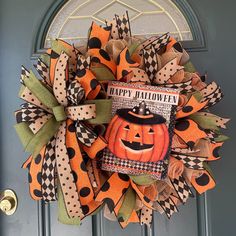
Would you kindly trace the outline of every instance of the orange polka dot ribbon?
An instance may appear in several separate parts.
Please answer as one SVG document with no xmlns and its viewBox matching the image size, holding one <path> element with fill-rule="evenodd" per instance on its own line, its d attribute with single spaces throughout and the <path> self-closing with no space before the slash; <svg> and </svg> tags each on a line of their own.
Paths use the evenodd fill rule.
<svg viewBox="0 0 236 236">
<path fill-rule="evenodd" d="M 207 75 L 201 76 L 193 66 L 187 53 L 179 42 L 167 33 L 160 36 L 153 36 L 149 38 L 132 37 L 128 13 L 121 16 L 116 15 L 112 20 L 106 20 L 106 26 L 102 27 L 93 22 L 89 31 L 88 44 L 77 47 L 59 39 L 53 40 L 49 49 L 39 58 L 34 66 L 41 79 L 38 79 L 34 73 L 22 66 L 20 80 L 21 88 L 18 96 L 26 102 L 15 113 L 17 123 L 15 127 L 25 150 L 31 153 L 30 157 L 25 161 L 22 167 L 28 170 L 29 193 L 33 199 L 48 202 L 59 200 L 60 208 L 67 217 L 65 222 L 72 223 L 87 216 L 94 214 L 105 206 L 104 215 L 110 219 L 116 218 L 122 228 L 126 227 L 131 223 L 138 223 L 150 227 L 153 219 L 153 210 L 166 215 L 168 219 L 178 211 L 177 205 L 186 203 L 188 199 L 194 195 L 192 189 L 196 190 L 197 194 L 201 194 L 214 187 L 216 183 L 209 165 L 213 161 L 220 159 L 220 149 L 228 137 L 222 134 L 221 129 L 225 129 L 229 119 L 211 113 L 210 109 L 224 97 L 219 85 L 214 82 L 206 84 Z M 165 163 L 166 169 L 162 180 L 155 178 L 148 172 L 128 172 L 131 174 L 118 173 L 135 166 L 153 168 L 157 162 L 140 163 L 136 154 L 132 155 L 137 161 L 130 160 L 130 155 L 123 156 L 121 168 L 115 168 L 119 165 L 121 159 L 114 155 L 106 164 L 106 169 L 101 165 L 106 152 L 109 148 L 107 135 L 110 131 L 107 125 L 111 120 L 111 100 L 107 92 L 108 81 L 115 80 L 122 82 L 138 84 L 142 86 L 149 85 L 178 90 L 180 97 L 175 118 L 173 133 L 170 142 L 170 154 L 168 159 Z M 162 143 L 166 140 L 162 139 L 157 142 Z M 116 138 L 115 134 L 112 139 Z"/>
</svg>

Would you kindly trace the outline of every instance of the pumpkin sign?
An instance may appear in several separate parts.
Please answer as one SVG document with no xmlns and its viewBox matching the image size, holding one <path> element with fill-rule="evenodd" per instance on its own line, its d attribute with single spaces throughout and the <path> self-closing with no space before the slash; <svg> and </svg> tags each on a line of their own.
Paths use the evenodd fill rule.
<svg viewBox="0 0 236 236">
<path fill-rule="evenodd" d="M 131 109 L 118 109 L 115 116 L 114 116 L 107 129 L 106 135 L 105 137 L 108 143 L 108 149 L 118 158 L 131 160 L 143 162 L 155 162 L 163 160 L 168 150 L 169 144 L 169 136 L 168 129 L 165 123 L 167 121 L 160 115 L 151 113 L 151 112 L 146 106 L 145 102 L 143 100 L 138 106 Z"/>
</svg>

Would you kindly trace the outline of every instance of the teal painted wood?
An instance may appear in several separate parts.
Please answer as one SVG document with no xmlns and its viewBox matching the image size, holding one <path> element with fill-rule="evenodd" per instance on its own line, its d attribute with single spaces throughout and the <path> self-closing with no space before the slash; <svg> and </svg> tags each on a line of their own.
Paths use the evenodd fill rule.
<svg viewBox="0 0 236 236">
<path fill-rule="evenodd" d="M 234 212 L 236 211 L 235 196 L 236 192 L 235 185 L 236 174 L 235 170 L 236 162 L 235 156 L 236 130 L 235 88 L 236 84 L 234 68 L 235 68 L 235 57 L 236 53 L 235 42 L 236 32 L 235 27 L 236 17 L 235 13 L 236 5 L 236 1 L 232 0 L 227 0 L 223 1 L 219 0 L 212 1 L 208 0 L 195 1 L 191 0 L 190 3 L 193 9 L 198 12 L 202 23 L 203 21 L 206 33 L 208 51 L 204 52 L 195 52 L 191 54 L 192 60 L 200 72 L 204 73 L 207 70 L 209 80 L 214 80 L 221 85 L 225 95 L 224 100 L 217 105 L 214 109 L 215 113 L 229 117 L 231 117 L 231 121 L 228 126 L 226 133 L 231 138 L 224 145 L 220 153 L 222 155 L 223 159 L 211 165 L 217 182 L 217 187 L 207 193 L 207 202 L 209 226 L 209 235 L 215 236 L 230 235 L 235 235 L 235 216 Z"/>
<path fill-rule="evenodd" d="M 13 128 L 15 121 L 13 113 L 19 106 L 22 102 L 17 97 L 19 86 L 19 77 L 21 69 L 21 63 L 28 67 L 31 66 L 30 56 L 31 56 L 33 42 L 44 13 L 50 5 L 50 0 L 44 0 L 39 1 L 31 0 L 22 0 L 18 1 L 12 0 L 2 0 L 0 3 L 0 53 L 1 57 L 0 64 L 0 149 L 0 191 L 7 188 L 13 189 L 17 194 L 19 202 L 18 208 L 15 214 L 11 217 L 7 217 L 0 213 L 0 236 L 8 236 L 17 235 L 22 236 L 27 235 L 31 236 L 41 235 L 42 230 L 41 217 L 37 210 L 39 206 L 34 200 L 33 202 L 28 193 L 27 179 L 27 175 L 26 171 L 21 169 L 22 162 L 27 158 L 27 154 L 25 154 L 16 134 Z"/>
</svg>

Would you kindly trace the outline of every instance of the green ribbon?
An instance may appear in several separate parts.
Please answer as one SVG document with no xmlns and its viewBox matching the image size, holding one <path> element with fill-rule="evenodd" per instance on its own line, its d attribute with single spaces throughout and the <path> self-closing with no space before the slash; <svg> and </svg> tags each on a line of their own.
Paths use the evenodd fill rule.
<svg viewBox="0 0 236 236">
<path fill-rule="evenodd" d="M 111 70 L 101 64 L 100 63 L 99 67 L 95 66 L 97 67 L 90 66 L 92 67 L 90 69 L 95 76 L 98 81 L 110 81 L 115 80 L 115 76 L 114 75 L 111 71 Z"/>
<path fill-rule="evenodd" d="M 193 114 L 189 116 L 190 118 L 191 119 L 197 123 L 198 125 L 204 129 L 209 129 L 214 131 L 218 131 L 220 130 L 217 124 L 216 119 L 219 118 L 213 115 L 214 116 L 206 116 L 202 113 L 196 113 L 194 114 Z"/>
<path fill-rule="evenodd" d="M 35 134 L 33 134 L 33 133 L 28 126 L 28 124 L 24 122 L 17 124 L 14 126 L 19 137 L 25 149 L 25 151 L 32 153 L 34 158 L 39 153 L 43 146 L 47 144 L 50 139 L 54 136 L 58 129 L 61 123 L 62 122 L 57 122 L 55 118 L 53 117 L 48 120 L 40 130 Z"/>
<path fill-rule="evenodd" d="M 215 138 L 214 139 L 215 142 L 223 142 L 229 139 L 229 137 L 225 135 L 219 134 L 221 135 L 219 135 Z"/>
<path fill-rule="evenodd" d="M 131 216 L 132 213 L 135 208 L 136 202 L 136 194 L 132 187 L 130 186 L 126 192 L 124 196 L 124 199 L 120 208 L 118 212 L 118 216 L 117 217 L 119 222 L 127 222 Z"/>
<path fill-rule="evenodd" d="M 157 181 L 150 176 L 152 175 L 129 175 L 130 178 L 135 184 L 140 185 L 150 185 L 154 183 L 155 182 Z"/>
<path fill-rule="evenodd" d="M 56 106 L 52 108 L 53 112 L 54 115 L 57 121 L 62 121 L 66 120 L 67 117 L 63 106 L 59 105 L 60 106 Z"/>
<path fill-rule="evenodd" d="M 196 70 L 194 66 L 190 60 L 189 62 L 187 62 L 184 66 L 185 71 L 188 72 L 192 73 L 196 72 Z"/>
<path fill-rule="evenodd" d="M 35 135 L 29 128 L 27 123 L 23 122 L 15 125 L 16 131 L 26 151 L 27 151 L 33 154 L 33 157 L 37 155 L 40 151 L 43 146 L 46 145 L 49 140 L 54 136 L 58 129 L 62 121 L 66 120 L 66 114 L 63 106 L 60 105 L 52 93 L 37 79 L 32 71 L 30 71 L 30 76 L 28 77 L 24 76 L 23 79 L 25 85 L 20 90 L 20 95 L 25 90 L 25 86 L 37 97 L 39 101 L 47 107 L 51 109 L 55 117 L 50 118 L 39 131 Z"/>
<path fill-rule="evenodd" d="M 30 141 L 33 137 L 34 135 L 30 128 L 29 127 L 28 123 L 26 122 L 22 122 L 20 123 L 19 123 L 15 125 L 14 126 L 15 129 L 19 137 L 24 148 L 25 150 L 27 146 Z"/>
<path fill-rule="evenodd" d="M 50 65 L 50 56 L 47 54 L 42 54 L 40 57 L 40 58 L 42 61 L 43 62 L 49 67 Z"/>
<path fill-rule="evenodd" d="M 140 42 L 135 42 L 131 44 L 128 48 L 128 50 L 130 54 L 131 57 L 133 54 L 141 44 Z"/>
<path fill-rule="evenodd" d="M 191 96 L 195 96 L 194 97 L 198 102 L 202 102 L 201 101 L 203 97 L 200 91 L 195 91 L 194 94 L 193 92 Z"/>
<path fill-rule="evenodd" d="M 80 225 L 80 218 L 78 217 L 74 218 L 70 218 L 68 215 L 64 201 L 64 200 L 63 196 L 62 191 L 59 183 L 58 185 L 58 191 L 57 189 L 58 195 L 58 218 L 59 222 L 63 223 L 61 224 L 76 225 Z"/>
<path fill-rule="evenodd" d="M 205 162 L 204 161 L 203 165 L 205 169 L 210 175 L 214 180 L 214 175 L 212 170 L 209 165 Z"/>
<path fill-rule="evenodd" d="M 90 119 L 87 121 L 91 124 L 105 124 L 109 123 L 112 118 L 111 110 L 112 104 L 112 100 L 110 99 L 98 99 L 94 100 L 87 100 L 83 103 L 88 104 L 95 104 L 96 106 L 96 118 L 92 119 Z"/>
<path fill-rule="evenodd" d="M 30 71 L 30 76 L 28 77 L 24 76 L 23 79 L 25 85 L 40 101 L 47 107 L 51 109 L 56 106 L 60 105 L 52 93 L 38 80 L 32 71 Z"/>
<path fill-rule="evenodd" d="M 54 40 L 52 40 L 51 43 L 51 49 L 55 52 L 60 55 L 63 50 L 67 55 L 69 55 L 71 54 L 71 50 L 63 45 L 61 41 L 56 39 Z"/>
</svg>

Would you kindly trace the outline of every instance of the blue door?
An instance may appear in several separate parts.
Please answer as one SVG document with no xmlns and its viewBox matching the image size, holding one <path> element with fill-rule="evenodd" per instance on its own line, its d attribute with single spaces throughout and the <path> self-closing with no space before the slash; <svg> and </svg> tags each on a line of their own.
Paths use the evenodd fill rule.
<svg viewBox="0 0 236 236">
<path fill-rule="evenodd" d="M 236 17 L 235 12 L 236 2 L 232 0 L 201 0 L 197 1 L 191 0 L 159 0 L 153 1 L 135 0 L 136 7 L 132 5 L 134 1 L 116 1 L 106 0 L 102 1 L 62 0 L 0 0 L 0 7 L 0 110 L 0 193 L 7 189 L 15 190 L 18 200 L 18 208 L 12 216 L 7 216 L 0 211 L 0 236 L 62 236 L 67 235 L 74 236 L 78 235 L 85 236 L 116 236 L 121 235 L 154 236 L 212 236 L 235 235 L 235 219 L 236 205 L 234 200 L 236 193 L 235 185 L 236 175 L 235 169 L 236 161 L 234 155 L 235 133 L 236 129 L 234 121 L 236 117 L 235 102 L 235 61 L 236 49 L 235 44 L 236 32 L 235 27 Z M 225 99 L 214 108 L 215 113 L 233 118 L 226 135 L 232 137 L 224 146 L 221 152 L 223 159 L 211 165 L 218 185 L 215 189 L 202 196 L 197 196 L 179 209 L 181 211 L 169 220 L 163 215 L 155 214 L 153 227 L 150 229 L 136 225 L 130 225 L 125 230 L 121 230 L 118 223 L 109 221 L 100 214 L 86 219 L 81 226 L 71 226 L 60 224 L 57 220 L 57 204 L 45 205 L 41 202 L 35 203 L 29 196 L 26 172 L 21 169 L 21 165 L 26 158 L 25 154 L 13 128 L 15 121 L 13 113 L 21 103 L 17 96 L 19 88 L 19 78 L 22 63 L 30 69 L 37 55 L 47 47 L 49 39 L 58 35 L 67 39 L 67 33 L 72 36 L 69 41 L 76 39 L 76 34 L 80 31 L 83 40 L 84 29 L 91 23 L 91 18 L 99 22 L 103 13 L 108 15 L 113 12 L 112 7 L 120 11 L 128 10 L 133 14 L 135 29 L 139 33 L 153 33 L 151 26 L 140 30 L 138 26 L 143 22 L 149 22 L 156 19 L 160 21 L 169 22 L 166 28 L 177 27 L 172 33 L 181 40 L 190 53 L 193 63 L 201 73 L 207 72 L 209 80 L 214 80 L 221 85 L 225 94 Z M 145 16 L 138 22 L 137 11 Z M 154 13 L 153 6 L 158 15 L 150 17 Z M 83 19 L 77 16 L 84 15 L 82 24 L 78 23 Z M 79 24 L 78 31 L 73 27 Z"/>
</svg>

